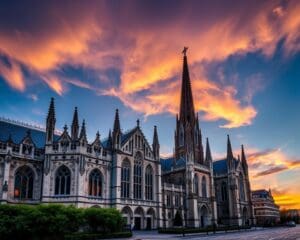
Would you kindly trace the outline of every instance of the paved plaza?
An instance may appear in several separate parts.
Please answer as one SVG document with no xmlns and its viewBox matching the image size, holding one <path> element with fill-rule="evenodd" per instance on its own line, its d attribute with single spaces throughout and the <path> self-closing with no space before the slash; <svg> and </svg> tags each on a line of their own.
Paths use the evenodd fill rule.
<svg viewBox="0 0 300 240">
<path fill-rule="evenodd" d="M 253 229 L 245 231 L 228 232 L 228 233 L 223 232 L 219 233 L 206 235 L 207 234 L 187 234 L 186 236 L 169 234 L 158 234 L 157 231 L 140 231 L 134 232 L 133 237 L 129 239 L 133 240 L 162 239 L 169 239 L 167 240 L 176 239 L 197 239 L 206 240 L 210 239 L 219 240 L 235 240 L 239 239 L 244 240 L 300 240 L 300 225 L 297 225 L 297 227 L 283 227 L 273 228 Z"/>
</svg>

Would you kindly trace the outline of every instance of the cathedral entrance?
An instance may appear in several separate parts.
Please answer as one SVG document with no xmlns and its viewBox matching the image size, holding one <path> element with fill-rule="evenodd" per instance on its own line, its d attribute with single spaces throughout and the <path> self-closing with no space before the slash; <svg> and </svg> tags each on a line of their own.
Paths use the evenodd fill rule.
<svg viewBox="0 0 300 240">
<path fill-rule="evenodd" d="M 151 209 L 148 209 L 146 216 L 146 226 L 147 230 L 151 230 L 151 229 L 155 228 L 155 212 L 153 208 L 149 208 Z"/>
<path fill-rule="evenodd" d="M 204 206 L 202 206 L 200 210 L 200 226 L 203 228 L 207 226 L 208 224 L 207 220 L 208 218 L 208 211 L 206 207 Z"/>
<path fill-rule="evenodd" d="M 138 207 L 134 212 L 134 230 L 139 230 L 144 229 L 144 212 L 142 208 L 140 207 Z"/>
<path fill-rule="evenodd" d="M 141 230 L 141 218 L 139 217 L 135 217 L 134 220 L 134 230 Z"/>
</svg>

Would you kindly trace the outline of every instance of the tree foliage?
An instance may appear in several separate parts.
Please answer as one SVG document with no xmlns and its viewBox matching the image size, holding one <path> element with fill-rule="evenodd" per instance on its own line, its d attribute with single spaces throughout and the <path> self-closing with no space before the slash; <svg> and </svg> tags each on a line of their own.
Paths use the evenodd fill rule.
<svg viewBox="0 0 300 240">
<path fill-rule="evenodd" d="M 108 233 L 119 232 L 122 230 L 123 220 L 121 214 L 118 210 L 111 208 L 92 208 L 84 209 L 76 208 L 73 206 L 67 206 L 55 204 L 50 204 L 48 205 L 39 205 L 35 206 L 21 205 L 0 205 L 0 239 L 57 239 L 63 239 L 64 235 L 76 232 L 80 229 L 96 233 Z"/>
</svg>

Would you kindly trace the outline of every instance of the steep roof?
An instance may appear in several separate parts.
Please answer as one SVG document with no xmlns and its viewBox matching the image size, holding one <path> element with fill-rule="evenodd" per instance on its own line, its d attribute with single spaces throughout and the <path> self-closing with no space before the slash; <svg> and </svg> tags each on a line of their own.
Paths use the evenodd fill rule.
<svg viewBox="0 0 300 240">
<path fill-rule="evenodd" d="M 45 144 L 46 136 L 46 134 L 44 130 L 28 126 L 23 126 L 20 124 L 15 123 L 6 121 L 0 119 L 0 141 L 4 142 L 8 140 L 11 135 L 11 137 L 14 143 L 19 144 L 20 144 L 27 134 L 27 132 L 29 129 L 31 133 L 31 137 L 36 147 L 40 148 L 44 148 Z M 55 135 L 53 139 L 57 140 L 59 136 Z"/>
</svg>

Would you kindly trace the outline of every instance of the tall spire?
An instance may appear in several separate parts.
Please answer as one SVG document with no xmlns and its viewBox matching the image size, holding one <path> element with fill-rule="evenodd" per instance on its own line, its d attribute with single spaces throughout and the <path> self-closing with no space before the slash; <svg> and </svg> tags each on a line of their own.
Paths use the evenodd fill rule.
<svg viewBox="0 0 300 240">
<path fill-rule="evenodd" d="M 158 137 L 157 130 L 157 126 L 154 126 L 153 142 L 152 145 L 154 156 L 155 159 L 159 159 L 159 149 L 160 147 Z"/>
<path fill-rule="evenodd" d="M 76 140 L 78 137 L 79 131 L 79 127 L 78 114 L 77 107 L 75 107 L 73 118 L 71 129 L 71 136 L 72 140 Z"/>
<path fill-rule="evenodd" d="M 54 133 L 56 120 L 55 115 L 55 109 L 54 102 L 54 98 L 52 97 L 51 99 L 49 108 L 46 123 L 46 141 L 47 143 L 51 143 L 53 140 Z"/>
<path fill-rule="evenodd" d="M 85 124 L 85 120 L 83 120 L 81 128 L 80 136 L 80 140 L 84 140 L 86 142 L 87 141 L 86 130 Z"/>
<path fill-rule="evenodd" d="M 210 147 L 208 138 L 206 138 L 206 151 L 205 162 L 208 164 L 212 163 L 212 159 Z"/>
<path fill-rule="evenodd" d="M 121 130 L 120 128 L 120 124 L 119 115 L 118 109 L 116 109 L 115 117 L 114 121 L 114 125 L 113 132 L 117 132 Z"/>
<path fill-rule="evenodd" d="M 181 91 L 180 112 L 180 120 L 186 123 L 187 122 L 194 123 L 195 117 L 194 105 L 193 100 L 191 85 L 188 67 L 186 52 L 187 52 L 187 47 L 184 47 L 183 54 L 183 63 L 182 82 Z"/>
</svg>

